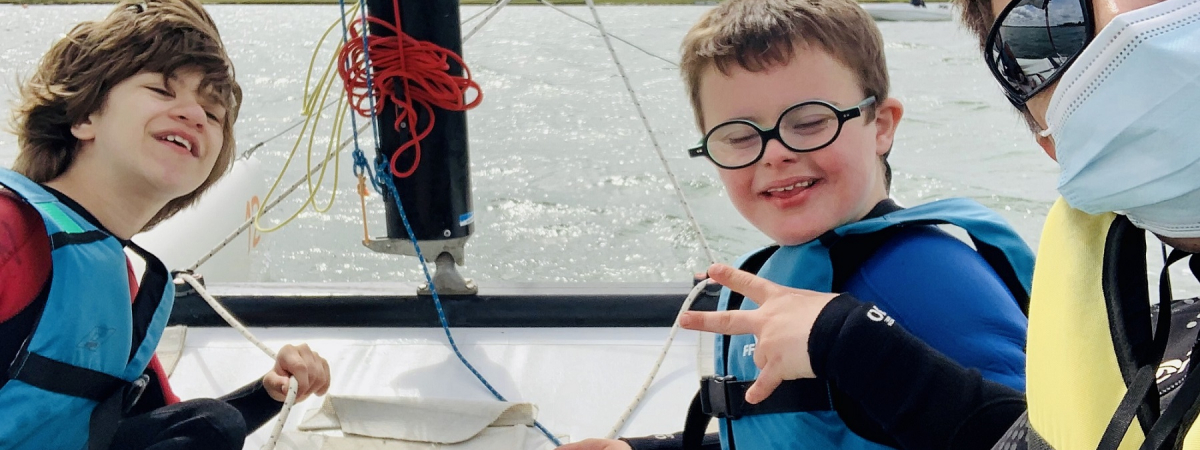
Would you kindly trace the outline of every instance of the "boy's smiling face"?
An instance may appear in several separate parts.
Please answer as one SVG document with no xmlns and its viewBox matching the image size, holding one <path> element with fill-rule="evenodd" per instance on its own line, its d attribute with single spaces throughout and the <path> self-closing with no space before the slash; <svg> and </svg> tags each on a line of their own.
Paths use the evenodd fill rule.
<svg viewBox="0 0 1200 450">
<path fill-rule="evenodd" d="M 79 159 L 89 161 L 89 170 L 104 170 L 117 179 L 144 187 L 168 200 L 185 195 L 195 190 L 210 175 L 223 144 L 223 124 L 226 109 L 200 89 L 203 76 L 200 71 L 184 69 L 165 80 L 162 74 L 143 72 L 117 83 L 108 93 L 102 107 L 83 122 L 72 127 L 72 134 L 79 139 Z"/>
<path fill-rule="evenodd" d="M 902 114 L 902 107 L 896 99 L 887 99 L 863 110 L 863 116 L 845 122 L 838 138 L 827 147 L 807 153 L 792 152 L 776 140 L 768 141 L 763 157 L 753 165 L 739 169 L 717 169 L 731 201 L 741 214 L 763 233 L 781 245 L 795 245 L 807 242 L 836 227 L 862 218 L 880 201 L 887 197 L 881 156 L 890 150 L 896 124 Z M 773 127 L 781 113 L 793 105 L 810 100 L 825 100 L 844 110 L 857 104 L 866 97 L 855 74 L 817 46 L 797 45 L 789 63 L 759 72 L 751 72 L 735 65 L 727 76 L 711 66 L 700 79 L 699 97 L 705 132 L 726 121 L 740 119 L 753 121 L 764 129 Z"/>
</svg>

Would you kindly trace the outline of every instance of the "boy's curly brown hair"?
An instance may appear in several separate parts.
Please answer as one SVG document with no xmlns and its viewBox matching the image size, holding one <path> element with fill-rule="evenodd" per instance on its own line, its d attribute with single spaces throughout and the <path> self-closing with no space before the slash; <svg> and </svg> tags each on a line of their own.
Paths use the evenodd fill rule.
<svg viewBox="0 0 1200 450">
<path fill-rule="evenodd" d="M 32 75 L 20 88 L 18 105 L 12 114 L 20 150 L 12 168 L 35 182 L 44 183 L 59 177 L 71 166 L 78 151 L 78 141 L 70 130 L 102 108 L 109 92 L 117 84 L 139 73 L 161 73 L 168 78 L 181 69 L 198 69 L 203 75 L 202 92 L 217 99 L 227 112 L 222 120 L 223 143 L 212 171 L 203 183 L 193 192 L 172 200 L 142 228 L 146 231 L 191 204 L 228 171 L 232 164 L 235 145 L 233 130 L 241 102 L 241 90 L 215 24 L 198 0 L 122 0 L 105 19 L 79 23 L 49 49 Z"/>
</svg>

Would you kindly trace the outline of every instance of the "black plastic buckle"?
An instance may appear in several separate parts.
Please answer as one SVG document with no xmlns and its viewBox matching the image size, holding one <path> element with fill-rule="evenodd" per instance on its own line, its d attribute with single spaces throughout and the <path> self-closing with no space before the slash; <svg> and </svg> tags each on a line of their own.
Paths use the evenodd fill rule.
<svg viewBox="0 0 1200 450">
<path fill-rule="evenodd" d="M 123 413 L 128 413 L 134 407 L 144 392 L 149 382 L 149 375 L 143 374 L 138 378 L 131 382 L 126 386 L 123 398 L 122 409 Z"/>
<path fill-rule="evenodd" d="M 736 376 L 710 376 L 701 379 L 701 409 L 704 414 L 718 418 L 725 418 L 736 419 L 739 417 L 734 410 L 730 402 L 731 396 L 729 389 L 729 384 L 737 381 Z"/>
</svg>

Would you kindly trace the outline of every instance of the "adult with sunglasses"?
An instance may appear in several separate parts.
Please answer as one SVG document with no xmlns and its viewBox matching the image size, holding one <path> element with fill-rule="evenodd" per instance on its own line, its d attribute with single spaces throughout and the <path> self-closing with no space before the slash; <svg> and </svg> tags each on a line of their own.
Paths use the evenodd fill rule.
<svg viewBox="0 0 1200 450">
<path fill-rule="evenodd" d="M 852 0 L 728 0 L 706 13 L 684 38 L 681 68 L 703 139 L 688 154 L 710 160 L 736 210 L 775 244 L 745 255 L 736 266 L 784 286 L 850 294 L 830 304 L 861 322 L 908 327 L 914 335 L 1015 395 L 1019 404 L 1023 386 L 1025 318 L 1022 312 L 1032 274 L 1032 252 L 997 214 L 968 199 L 952 199 L 902 209 L 889 198 L 890 171 L 886 162 L 903 109 L 898 99 L 891 99 L 881 34 L 870 16 Z M 858 400 L 827 379 L 786 382 L 769 398 L 761 389 L 746 391 L 754 383 L 780 383 L 782 374 L 774 366 L 755 366 L 761 355 L 779 350 L 774 341 L 744 330 L 728 330 L 715 340 L 715 376 L 704 379 L 682 434 L 622 440 L 590 440 L 565 446 L 563 450 L 702 448 L 797 450 L 830 448 L 876 450 L 897 446 L 904 424 L 894 418 L 864 416 Z M 739 288 L 728 266 L 715 266 L 708 274 L 733 290 L 722 290 L 720 309 L 770 320 L 782 334 L 803 329 L 777 304 L 758 292 Z M 890 343 L 869 339 L 853 337 L 829 339 L 830 344 L 875 346 L 885 352 Z M 944 222 L 964 229 L 974 240 L 974 248 L 932 225 Z M 873 373 L 866 382 L 885 388 L 893 383 L 887 373 Z M 837 365 L 855 366 L 861 355 L 840 352 Z M 715 416 L 721 433 L 704 436 L 711 418 Z"/>
<path fill-rule="evenodd" d="M 1063 197 L 1051 208 L 1041 241 L 1030 316 L 1028 415 L 1012 430 L 1035 448 L 1200 448 L 1200 431 L 1192 427 L 1200 407 L 1200 376 L 1187 376 L 1197 366 L 1185 363 L 1195 339 L 1195 310 L 1181 318 L 1178 304 L 1168 308 L 1172 295 L 1168 266 L 1189 257 L 1192 275 L 1200 276 L 1200 219 L 1200 28 L 1200 0 L 960 0 L 964 22 L 978 35 L 986 62 L 1012 104 L 1023 114 L 1045 152 L 1062 166 L 1058 189 Z M 1163 243 L 1164 268 L 1159 275 L 1157 293 L 1148 288 L 1146 232 L 1154 233 Z M 1151 299 L 1157 300 L 1159 313 L 1152 320 Z"/>
<path fill-rule="evenodd" d="M 896 327 L 846 327 L 847 318 L 825 294 L 782 287 L 744 273 L 730 278 L 729 287 L 780 304 L 794 323 L 801 323 L 800 339 L 780 340 L 790 352 L 764 359 L 790 378 L 827 377 L 861 404 L 867 416 L 901 418 L 901 448 L 955 449 L 996 448 L 1007 449 L 1123 449 L 1200 448 L 1200 431 L 1196 430 L 1200 376 L 1186 376 L 1196 367 L 1187 360 L 1195 350 L 1195 313 L 1183 318 L 1166 305 L 1172 294 L 1167 268 L 1159 274 L 1157 298 L 1163 312 L 1152 319 L 1147 278 L 1146 231 L 1163 241 L 1164 267 L 1189 257 L 1193 276 L 1200 272 L 1200 218 L 1200 108 L 1200 0 L 959 0 L 964 21 L 979 37 L 986 61 L 1011 102 L 1024 114 L 1039 143 L 1063 168 L 1059 189 L 1064 197 L 1051 208 L 1041 243 L 1030 312 L 1027 415 L 1014 393 L 973 376 Z M 768 326 L 727 313 L 691 313 L 681 320 L 685 327 L 725 332 L 739 327 L 771 338 Z M 889 345 L 886 352 L 852 344 L 869 335 Z M 870 374 L 888 373 L 894 382 L 886 391 L 867 381 Z M 837 365 L 841 353 L 856 353 L 862 362 L 856 366 Z M 1175 346 L 1182 359 L 1162 361 Z M 901 399 L 887 402 L 868 400 L 880 396 Z"/>
</svg>

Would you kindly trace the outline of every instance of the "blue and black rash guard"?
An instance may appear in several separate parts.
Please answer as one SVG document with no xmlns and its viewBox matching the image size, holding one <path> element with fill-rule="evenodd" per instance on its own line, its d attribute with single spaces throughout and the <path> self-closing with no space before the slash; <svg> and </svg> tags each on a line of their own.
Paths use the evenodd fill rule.
<svg viewBox="0 0 1200 450">
<path fill-rule="evenodd" d="M 1009 290 L 981 256 L 964 242 L 933 226 L 906 227 L 881 246 L 845 284 L 844 291 L 861 301 L 873 303 L 897 321 L 910 333 L 962 366 L 979 370 L 984 378 L 1019 390 L 1024 391 L 1025 346 L 1027 320 Z"/>
<path fill-rule="evenodd" d="M 810 336 L 809 350 L 817 376 L 832 382 L 835 410 L 852 431 L 871 440 L 904 449 L 989 449 L 1024 409 L 1024 353 L 1027 319 L 1003 282 L 982 257 L 967 244 L 934 226 L 904 227 L 882 244 L 842 285 L 844 293 L 822 311 Z M 635 449 L 682 449 L 682 435 L 678 434 L 625 439 Z M 979 399 L 990 412 L 981 419 L 964 403 L 961 409 L 939 407 L 913 393 L 932 397 L 955 396 L 960 400 Z M 898 326 L 884 326 L 865 317 L 873 304 L 895 319 Z M 704 449 L 720 449 L 716 434 L 705 437 Z M 921 423 L 913 423 L 911 413 L 920 409 Z M 947 428 L 938 434 L 930 428 Z M 949 371 L 956 375 L 943 380 Z"/>
</svg>

